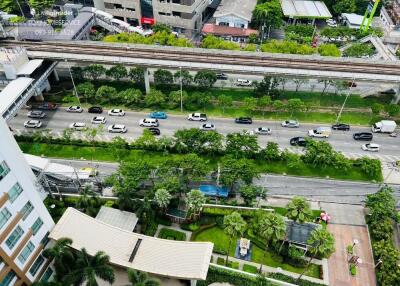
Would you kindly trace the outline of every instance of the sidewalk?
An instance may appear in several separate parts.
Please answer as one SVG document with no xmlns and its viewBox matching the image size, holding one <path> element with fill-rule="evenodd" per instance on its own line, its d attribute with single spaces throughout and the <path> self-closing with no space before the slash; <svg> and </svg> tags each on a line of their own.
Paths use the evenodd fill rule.
<svg viewBox="0 0 400 286">
<path fill-rule="evenodd" d="M 326 259 L 320 260 L 313 259 L 311 263 L 317 264 L 322 266 L 324 275 L 323 279 L 319 279 L 311 277 L 304 275 L 301 279 L 306 280 L 316 283 L 324 284 L 329 285 L 328 263 Z M 298 278 L 300 274 L 291 272 L 278 268 L 274 268 L 269 266 L 263 265 L 262 268 L 264 274 L 273 273 L 281 273 L 294 278 Z M 227 260 L 237 262 L 239 263 L 239 270 L 243 270 L 243 265 L 246 264 L 254 266 L 259 269 L 261 264 L 248 261 L 246 261 L 229 256 Z M 213 261 L 216 261 L 220 257 L 225 260 L 227 256 L 213 253 Z"/>
</svg>

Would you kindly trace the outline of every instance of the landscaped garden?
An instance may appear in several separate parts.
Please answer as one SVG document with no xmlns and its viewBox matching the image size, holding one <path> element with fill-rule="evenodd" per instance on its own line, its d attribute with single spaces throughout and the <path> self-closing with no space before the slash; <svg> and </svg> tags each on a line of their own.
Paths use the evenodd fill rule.
<svg viewBox="0 0 400 286">
<path fill-rule="evenodd" d="M 158 236 L 159 238 L 171 240 L 181 241 L 185 241 L 186 239 L 186 234 L 180 231 L 179 231 L 172 229 L 166 228 L 162 228 L 159 233 Z"/>
</svg>

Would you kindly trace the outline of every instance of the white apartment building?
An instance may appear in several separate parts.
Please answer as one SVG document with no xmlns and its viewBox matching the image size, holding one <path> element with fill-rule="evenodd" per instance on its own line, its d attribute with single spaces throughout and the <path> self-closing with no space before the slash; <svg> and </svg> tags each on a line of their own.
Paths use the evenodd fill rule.
<svg viewBox="0 0 400 286">
<path fill-rule="evenodd" d="M 42 200 L 46 197 L 42 191 L 42 187 L 37 183 L 36 178 L 26 161 L 19 147 L 13 137 L 4 119 L 0 115 L 0 230 L 0 285 L 4 286 L 21 285 L 29 285 L 34 281 L 41 279 L 47 280 L 53 273 L 48 261 L 41 254 L 48 241 L 47 235 L 55 225 Z"/>
<path fill-rule="evenodd" d="M 214 0 L 94 0 L 94 4 L 95 8 L 105 11 L 116 17 L 133 24 L 145 24 L 152 25 L 155 23 L 161 23 L 169 25 L 176 31 L 181 33 L 192 34 L 200 32 L 204 19 L 204 15 L 207 8 Z"/>
</svg>

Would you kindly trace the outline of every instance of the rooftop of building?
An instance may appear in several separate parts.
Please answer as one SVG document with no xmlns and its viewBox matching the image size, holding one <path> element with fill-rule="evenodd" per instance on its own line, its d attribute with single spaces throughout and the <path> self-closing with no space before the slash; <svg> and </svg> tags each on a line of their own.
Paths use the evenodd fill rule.
<svg viewBox="0 0 400 286">
<path fill-rule="evenodd" d="M 219 36 L 226 36 L 247 37 L 252 34 L 258 34 L 258 31 L 253 29 L 238 28 L 236 27 L 222 26 L 208 23 L 203 26 L 202 33 L 207 34 L 211 34 Z"/>
<path fill-rule="evenodd" d="M 73 241 L 72 248 L 79 250 L 85 247 L 90 255 L 94 255 L 97 251 L 103 251 L 109 255 L 111 264 L 127 268 L 131 268 L 153 274 L 187 280 L 202 280 L 206 279 L 213 248 L 213 244 L 208 242 L 186 242 L 160 239 L 131 232 L 108 224 L 84 214 L 73 208 L 68 208 L 49 235 L 51 239 L 57 240 L 64 237 L 70 237 Z"/>
<path fill-rule="evenodd" d="M 286 240 L 292 243 L 298 244 L 300 245 L 307 246 L 308 244 L 307 242 L 312 232 L 313 231 L 317 228 L 321 227 L 321 225 L 313 223 L 305 223 L 301 224 L 293 221 L 287 221 L 286 224 Z"/>
<path fill-rule="evenodd" d="M 21 77 L 11 81 L 0 93 L 0 115 L 3 115 L 11 106 L 24 91 L 31 85 L 34 80 L 35 79 L 25 77 Z"/>
<path fill-rule="evenodd" d="M 99 211 L 96 217 L 96 219 L 105 223 L 119 228 L 124 230 L 132 232 L 134 229 L 138 221 L 138 219 L 135 213 L 133 213 L 112 208 L 104 206 L 102 206 Z"/>
<path fill-rule="evenodd" d="M 252 13 L 257 3 L 257 0 L 222 0 L 215 13 L 214 12 L 214 17 L 216 18 L 225 16 L 230 15 L 235 15 L 248 21 L 251 21 L 252 17 Z"/>
<path fill-rule="evenodd" d="M 320 19 L 324 19 L 331 18 L 332 16 L 329 10 L 323 1 L 319 1 L 297 0 L 281 0 L 281 5 L 284 16 L 292 18 L 299 18 Z"/>
</svg>

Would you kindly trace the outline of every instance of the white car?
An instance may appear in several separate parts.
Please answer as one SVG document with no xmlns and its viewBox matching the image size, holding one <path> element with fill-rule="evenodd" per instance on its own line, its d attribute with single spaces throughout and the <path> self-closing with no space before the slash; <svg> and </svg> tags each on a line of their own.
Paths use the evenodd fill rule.
<svg viewBox="0 0 400 286">
<path fill-rule="evenodd" d="M 237 86 L 250 86 L 252 85 L 252 81 L 245 79 L 237 79 L 236 83 L 234 84 Z"/>
<path fill-rule="evenodd" d="M 256 128 L 254 131 L 255 134 L 262 135 L 270 135 L 272 131 L 271 130 L 270 128 L 262 127 L 258 127 L 260 128 Z"/>
<path fill-rule="evenodd" d="M 283 121 L 281 124 L 282 127 L 294 128 L 298 128 L 299 126 L 299 122 L 296 120 L 285 120 L 287 121 Z"/>
<path fill-rule="evenodd" d="M 188 115 L 188 120 L 191 121 L 207 121 L 207 115 L 203 113 L 193 113 Z"/>
<path fill-rule="evenodd" d="M 108 132 L 113 133 L 126 133 L 127 131 L 127 129 L 125 125 L 119 124 L 113 124 L 115 125 L 110 125 L 108 128 Z"/>
<path fill-rule="evenodd" d="M 125 114 L 125 112 L 121 109 L 113 109 L 108 111 L 108 115 L 113 116 L 124 116 Z"/>
<path fill-rule="evenodd" d="M 216 129 L 215 125 L 211 123 L 207 123 L 203 124 L 200 128 L 201 130 L 208 131 L 215 131 Z"/>
<path fill-rule="evenodd" d="M 40 128 L 42 126 L 42 122 L 38 120 L 29 120 L 24 122 L 24 127 L 29 128 Z"/>
<path fill-rule="evenodd" d="M 365 151 L 378 152 L 380 150 L 380 146 L 379 144 L 371 143 L 365 143 L 367 144 L 363 144 L 361 148 L 363 148 L 361 149 Z"/>
<path fill-rule="evenodd" d="M 74 122 L 76 123 L 71 123 L 69 126 L 70 129 L 73 129 L 77 131 L 81 131 L 86 129 L 86 124 L 82 122 Z"/>
<path fill-rule="evenodd" d="M 66 112 L 77 113 L 82 113 L 83 111 L 83 109 L 79 106 L 70 106 L 64 110 L 68 111 Z"/>
<path fill-rule="evenodd" d="M 158 127 L 159 125 L 159 121 L 157 119 L 149 118 L 145 118 L 139 121 L 139 125 L 142 127 Z"/>
<path fill-rule="evenodd" d="M 92 118 L 91 123 L 94 124 L 104 124 L 108 121 L 107 120 L 105 117 L 101 116 L 96 116 Z"/>
</svg>

